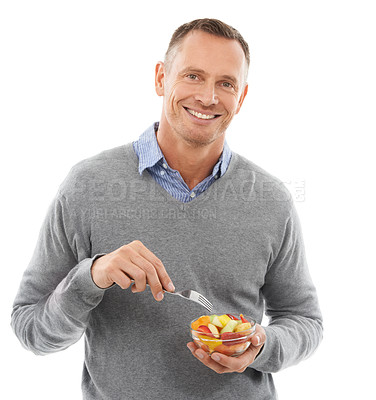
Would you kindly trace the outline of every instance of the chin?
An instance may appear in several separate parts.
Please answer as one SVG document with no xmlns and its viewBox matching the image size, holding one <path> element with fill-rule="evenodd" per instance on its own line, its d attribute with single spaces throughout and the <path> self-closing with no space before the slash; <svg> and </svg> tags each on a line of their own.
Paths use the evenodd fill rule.
<svg viewBox="0 0 376 400">
<path fill-rule="evenodd" d="M 209 145 L 214 142 L 223 135 L 224 132 L 220 133 L 216 132 L 215 134 L 208 135 L 200 134 L 196 132 L 192 131 L 194 132 L 180 132 L 179 134 L 185 141 L 191 145 L 196 147 L 200 147 Z"/>
<path fill-rule="evenodd" d="M 205 146 L 209 145 L 214 142 L 219 138 L 225 133 L 225 127 L 221 125 L 210 127 L 200 126 L 196 126 L 189 121 L 182 120 L 175 117 L 175 118 L 168 119 L 168 123 L 176 135 L 192 146 L 199 147 Z"/>
</svg>

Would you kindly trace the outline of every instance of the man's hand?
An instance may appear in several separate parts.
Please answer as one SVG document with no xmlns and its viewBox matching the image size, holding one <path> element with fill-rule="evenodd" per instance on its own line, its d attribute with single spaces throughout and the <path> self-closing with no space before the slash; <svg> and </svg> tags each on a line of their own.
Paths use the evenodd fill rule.
<svg viewBox="0 0 376 400">
<path fill-rule="evenodd" d="M 123 246 L 112 252 L 99 258 L 93 263 L 91 271 L 93 281 L 99 288 L 108 288 L 114 283 L 118 284 L 122 289 L 127 289 L 134 279 L 134 284 L 131 289 L 133 293 L 144 291 L 146 287 L 146 283 L 148 283 L 155 299 L 160 302 L 163 298 L 163 288 L 172 292 L 175 290 L 174 286 L 162 262 L 148 249 L 139 241 L 137 240 Z"/>
<path fill-rule="evenodd" d="M 264 329 L 260 325 L 256 325 L 256 331 L 251 340 L 251 344 L 247 350 L 240 356 L 234 357 L 227 356 L 218 352 L 214 352 L 210 357 L 204 350 L 196 346 L 194 342 L 189 342 L 187 346 L 194 356 L 205 365 L 220 374 L 225 373 L 237 372 L 240 373 L 244 372 L 249 365 L 253 363 L 258 353 L 261 351 L 262 347 L 266 340 L 266 334 Z"/>
</svg>

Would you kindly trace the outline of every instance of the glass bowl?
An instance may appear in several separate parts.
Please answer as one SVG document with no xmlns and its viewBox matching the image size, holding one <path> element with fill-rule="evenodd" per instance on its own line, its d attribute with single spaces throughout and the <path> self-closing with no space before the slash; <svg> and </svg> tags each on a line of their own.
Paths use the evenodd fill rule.
<svg viewBox="0 0 376 400">
<path fill-rule="evenodd" d="M 247 350 L 251 343 L 251 338 L 254 334 L 256 329 L 256 321 L 248 316 L 242 316 L 252 325 L 248 329 L 237 332 L 230 332 L 220 333 L 220 328 L 218 333 L 213 333 L 203 332 L 192 328 L 192 324 L 199 319 L 191 320 L 190 329 L 192 338 L 195 344 L 210 355 L 214 352 L 218 352 L 228 356 L 236 357 L 242 354 Z"/>
</svg>

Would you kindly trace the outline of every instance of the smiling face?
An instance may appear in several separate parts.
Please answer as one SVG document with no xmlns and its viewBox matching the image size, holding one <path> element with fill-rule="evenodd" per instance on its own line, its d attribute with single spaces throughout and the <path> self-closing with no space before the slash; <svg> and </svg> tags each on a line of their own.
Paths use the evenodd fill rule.
<svg viewBox="0 0 376 400">
<path fill-rule="evenodd" d="M 164 97 L 160 128 L 167 134 L 176 136 L 188 143 L 195 146 L 205 146 L 220 138 L 224 139 L 223 135 L 235 114 L 239 112 L 248 88 L 245 82 L 246 70 L 246 61 L 241 45 L 235 40 L 215 36 L 198 30 L 189 33 L 183 40 L 175 56 L 169 64 L 167 69 L 163 63 L 158 63 L 156 70 L 156 90 L 157 94 Z"/>
</svg>

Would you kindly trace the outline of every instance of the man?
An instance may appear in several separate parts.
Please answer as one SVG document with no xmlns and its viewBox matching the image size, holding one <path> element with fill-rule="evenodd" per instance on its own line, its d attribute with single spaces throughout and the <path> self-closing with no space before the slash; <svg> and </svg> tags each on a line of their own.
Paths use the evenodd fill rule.
<svg viewBox="0 0 376 400">
<path fill-rule="evenodd" d="M 322 321 L 315 290 L 308 272 L 299 222 L 292 202 L 281 182 L 228 148 L 225 138 L 226 129 L 243 104 L 248 88 L 246 79 L 249 63 L 249 50 L 246 42 L 235 29 L 217 20 L 204 19 L 193 21 L 178 28 L 171 40 L 164 62 L 156 65 L 155 86 L 157 94 L 164 97 L 161 120 L 147 129 L 135 143 L 109 150 L 76 165 L 63 183 L 46 217 L 34 255 L 24 275 L 14 305 L 12 325 L 22 344 L 36 354 L 46 354 L 64 349 L 74 343 L 85 333 L 85 360 L 82 385 L 84 399 L 145 399 L 163 397 L 179 399 L 215 399 L 235 396 L 239 399 L 275 399 L 276 395 L 271 374 L 306 358 L 316 349 L 322 337 Z M 240 357 L 230 357 L 216 353 L 209 356 L 192 342 L 187 343 L 190 322 L 206 311 L 198 305 L 173 296 L 164 296 L 164 291 L 173 291 L 177 289 L 195 289 L 213 302 L 216 312 L 251 315 L 259 323 L 250 348 Z M 267 327 L 259 326 L 265 310 L 271 321 Z"/>
</svg>

